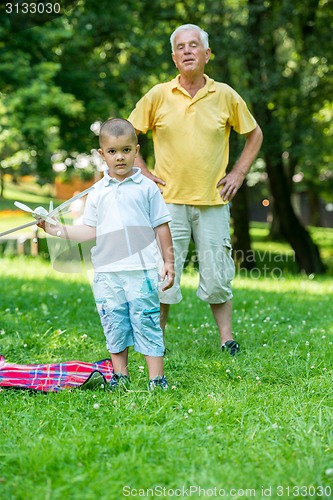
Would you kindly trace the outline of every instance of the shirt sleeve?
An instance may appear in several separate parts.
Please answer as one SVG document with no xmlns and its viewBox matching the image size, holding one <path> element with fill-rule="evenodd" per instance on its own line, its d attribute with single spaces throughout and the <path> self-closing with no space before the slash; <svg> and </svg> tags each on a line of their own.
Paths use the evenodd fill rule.
<svg viewBox="0 0 333 500">
<path fill-rule="evenodd" d="M 150 199 L 150 218 L 153 229 L 157 227 L 172 220 L 170 213 L 164 200 L 157 186 L 155 191 Z"/>
<path fill-rule="evenodd" d="M 230 110 L 229 123 L 237 133 L 241 134 L 245 134 L 250 132 L 256 128 L 257 124 L 255 119 L 249 110 L 245 102 L 242 98 L 237 92 L 233 90 L 230 96 Z"/>
<path fill-rule="evenodd" d="M 84 224 L 95 227 L 97 226 L 97 216 L 96 195 L 96 190 L 94 190 L 88 194 L 87 198 L 83 215 L 83 224 Z"/>
<path fill-rule="evenodd" d="M 129 116 L 127 120 L 131 122 L 135 129 L 143 133 L 154 128 L 154 104 L 156 89 L 157 86 L 155 86 L 142 97 L 137 103 L 134 109 Z"/>
</svg>

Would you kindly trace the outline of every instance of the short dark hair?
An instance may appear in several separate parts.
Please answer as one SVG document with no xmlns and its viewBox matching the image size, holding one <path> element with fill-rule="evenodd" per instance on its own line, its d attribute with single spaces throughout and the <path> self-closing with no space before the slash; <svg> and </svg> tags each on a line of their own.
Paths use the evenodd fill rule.
<svg viewBox="0 0 333 500">
<path fill-rule="evenodd" d="M 105 121 L 101 126 L 99 134 L 99 140 L 100 146 L 103 138 L 112 136 L 117 137 L 124 135 L 132 136 L 131 137 L 136 144 L 138 141 L 136 133 L 134 128 L 132 124 L 128 120 L 120 118 L 113 118 Z"/>
</svg>

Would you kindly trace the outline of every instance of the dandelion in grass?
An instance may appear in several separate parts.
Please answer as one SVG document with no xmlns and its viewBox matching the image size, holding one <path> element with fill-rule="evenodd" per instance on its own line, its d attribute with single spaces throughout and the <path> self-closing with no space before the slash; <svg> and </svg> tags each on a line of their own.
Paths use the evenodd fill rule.
<svg viewBox="0 0 333 500">
<path fill-rule="evenodd" d="M 140 365 L 138 368 L 139 372 L 142 373 L 144 372 L 144 366 Z"/>
<path fill-rule="evenodd" d="M 279 427 L 277 423 L 275 423 L 272 425 L 273 429 L 278 429 L 278 427 Z"/>
<path fill-rule="evenodd" d="M 214 426 L 211 425 L 207 426 L 207 430 L 208 432 L 212 432 L 213 431 L 213 427 Z"/>
<path fill-rule="evenodd" d="M 193 413 L 193 409 L 191 407 L 188 411 L 189 414 Z"/>
<path fill-rule="evenodd" d="M 100 404 L 99 403 L 95 403 L 93 406 L 94 409 L 99 409 L 100 408 Z"/>
</svg>

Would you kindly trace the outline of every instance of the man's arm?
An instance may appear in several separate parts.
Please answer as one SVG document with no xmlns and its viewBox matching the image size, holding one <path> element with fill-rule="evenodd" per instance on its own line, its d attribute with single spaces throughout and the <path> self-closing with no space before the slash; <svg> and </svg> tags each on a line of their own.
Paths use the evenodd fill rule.
<svg viewBox="0 0 333 500">
<path fill-rule="evenodd" d="M 162 292 L 172 287 L 174 283 L 174 278 L 175 274 L 174 269 L 174 255 L 171 234 L 168 223 L 164 223 L 154 229 L 159 247 L 160 248 L 164 264 L 161 275 L 162 282 L 167 278 L 167 283 L 162 289 Z"/>
<path fill-rule="evenodd" d="M 218 182 L 217 187 L 223 186 L 222 190 L 219 192 L 224 201 L 231 201 L 234 197 L 242 184 L 246 176 L 260 149 L 263 139 L 263 134 L 258 124 L 257 127 L 246 136 L 246 142 L 242 152 L 237 162 L 231 171 L 222 179 Z"/>
</svg>

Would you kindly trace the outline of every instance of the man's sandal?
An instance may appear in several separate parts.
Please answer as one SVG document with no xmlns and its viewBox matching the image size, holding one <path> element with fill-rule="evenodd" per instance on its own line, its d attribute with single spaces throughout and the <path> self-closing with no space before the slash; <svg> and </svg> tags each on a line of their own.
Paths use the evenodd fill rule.
<svg viewBox="0 0 333 500">
<path fill-rule="evenodd" d="M 240 346 L 239 345 L 236 341 L 232 340 L 227 340 L 221 347 L 222 351 L 228 351 L 231 356 L 235 356 L 240 350 Z"/>
</svg>

